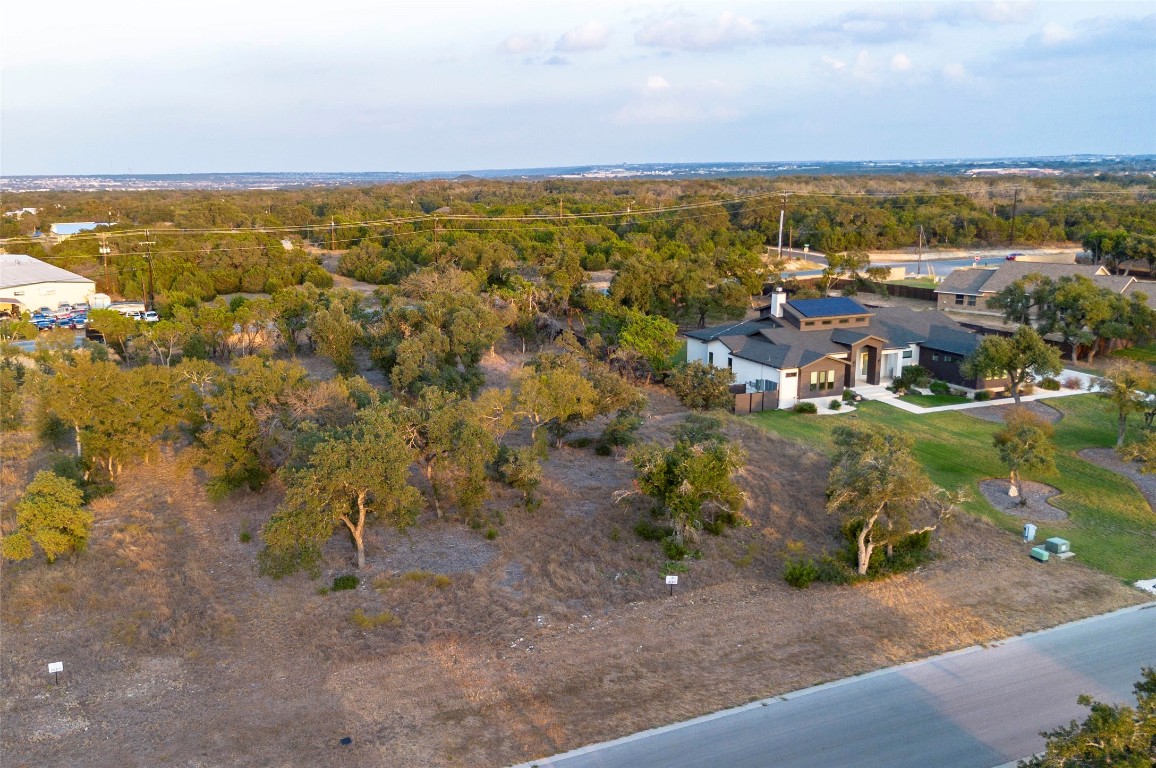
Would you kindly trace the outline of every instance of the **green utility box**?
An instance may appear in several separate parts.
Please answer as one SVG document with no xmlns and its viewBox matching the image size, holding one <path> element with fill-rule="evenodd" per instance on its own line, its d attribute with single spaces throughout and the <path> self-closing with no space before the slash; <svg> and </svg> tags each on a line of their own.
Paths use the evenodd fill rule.
<svg viewBox="0 0 1156 768">
<path fill-rule="evenodd" d="M 1070 551 L 1070 544 L 1067 540 L 1056 537 L 1046 539 L 1045 546 L 1048 552 L 1055 554 L 1062 554 Z"/>
<path fill-rule="evenodd" d="M 1034 547 L 1031 551 L 1031 557 L 1041 562 L 1047 562 L 1049 559 L 1049 552 L 1045 549 L 1041 547 Z"/>
</svg>

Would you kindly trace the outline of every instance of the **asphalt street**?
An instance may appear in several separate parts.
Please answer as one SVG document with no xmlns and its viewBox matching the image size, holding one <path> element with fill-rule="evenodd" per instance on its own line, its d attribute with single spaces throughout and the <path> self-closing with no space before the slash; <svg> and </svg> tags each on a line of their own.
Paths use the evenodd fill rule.
<svg viewBox="0 0 1156 768">
<path fill-rule="evenodd" d="M 1132 684 L 1139 679 L 1141 666 L 1156 666 L 1156 604 L 1129 609 L 980 648 L 974 648 L 809 689 L 527 764 L 544 768 L 826 768 L 831 767 L 992 768 L 1041 751 L 1045 742 L 1039 733 L 1084 717 L 1087 711 L 1075 701 L 1084 692 L 1100 700 L 1134 704 Z"/>
</svg>

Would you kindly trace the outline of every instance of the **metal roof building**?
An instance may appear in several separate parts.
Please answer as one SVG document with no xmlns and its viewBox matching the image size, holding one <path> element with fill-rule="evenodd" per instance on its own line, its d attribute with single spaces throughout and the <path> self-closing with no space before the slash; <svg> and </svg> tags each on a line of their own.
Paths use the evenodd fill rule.
<svg viewBox="0 0 1156 768">
<path fill-rule="evenodd" d="M 59 303 L 75 304 L 88 301 L 89 296 L 95 292 L 95 282 L 90 279 L 26 255 L 12 254 L 0 254 L 0 310 L 33 311 L 41 307 L 56 308 Z"/>
</svg>

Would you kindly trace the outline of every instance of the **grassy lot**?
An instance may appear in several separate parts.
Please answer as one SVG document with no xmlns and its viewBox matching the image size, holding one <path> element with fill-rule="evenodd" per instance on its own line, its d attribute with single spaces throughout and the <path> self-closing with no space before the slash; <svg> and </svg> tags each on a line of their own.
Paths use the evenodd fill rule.
<svg viewBox="0 0 1156 768">
<path fill-rule="evenodd" d="M 1070 540 L 1077 555 L 1087 564 L 1127 581 L 1156 576 L 1156 517 L 1130 481 L 1079 458 L 1076 452 L 1087 447 L 1111 447 L 1114 443 L 1114 419 L 1094 395 L 1080 395 L 1048 401 L 1065 415 L 1056 426 L 1057 472 L 1025 476 L 1057 487 L 1063 493 L 1051 502 L 1071 515 L 1068 520 L 1040 525 L 1041 539 L 1057 535 Z M 998 511 L 985 501 L 977 486 L 978 481 L 1007 475 L 990 441 L 999 426 L 956 411 L 922 415 L 909 414 L 882 403 L 866 402 L 845 418 L 876 424 L 886 424 L 914 438 L 915 452 L 934 481 L 947 489 L 965 489 L 971 498 L 964 510 L 984 516 L 1011 530 L 1020 530 L 1023 521 Z M 849 422 L 834 417 L 816 418 L 784 411 L 769 411 L 750 417 L 766 429 L 830 452 L 830 432 L 836 425 Z"/>
<path fill-rule="evenodd" d="M 933 394 L 931 395 L 909 394 L 899 397 L 898 399 L 920 407 L 928 408 L 949 405 L 953 405 L 970 402 L 970 398 L 951 395 Z"/>
<path fill-rule="evenodd" d="M 884 281 L 888 285 L 902 285 L 911 287 L 934 288 L 938 284 L 934 278 L 928 277 L 919 277 L 915 278 L 907 278 L 899 280 L 892 280 Z"/>
<path fill-rule="evenodd" d="M 1156 365 L 1156 342 L 1143 345 L 1117 350 L 1111 353 L 1112 357 L 1126 358 L 1139 361 L 1144 362 L 1150 365 Z"/>
</svg>

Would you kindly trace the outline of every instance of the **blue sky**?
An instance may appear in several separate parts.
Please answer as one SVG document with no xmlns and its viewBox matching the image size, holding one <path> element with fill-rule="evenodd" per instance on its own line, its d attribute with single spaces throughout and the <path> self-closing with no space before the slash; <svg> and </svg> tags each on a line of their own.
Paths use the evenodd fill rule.
<svg viewBox="0 0 1156 768">
<path fill-rule="evenodd" d="M 6 3 L 0 41 L 0 174 L 165 173 L 224 171 L 431 171 L 664 161 L 870 160 L 1096 153 L 1156 153 L 1156 3 L 878 2 L 874 3 L 700 2 L 398 2 L 350 0 L 305 3 L 204 0 L 181 2 L 54 2 L 51 15 L 34 3 Z"/>
</svg>

